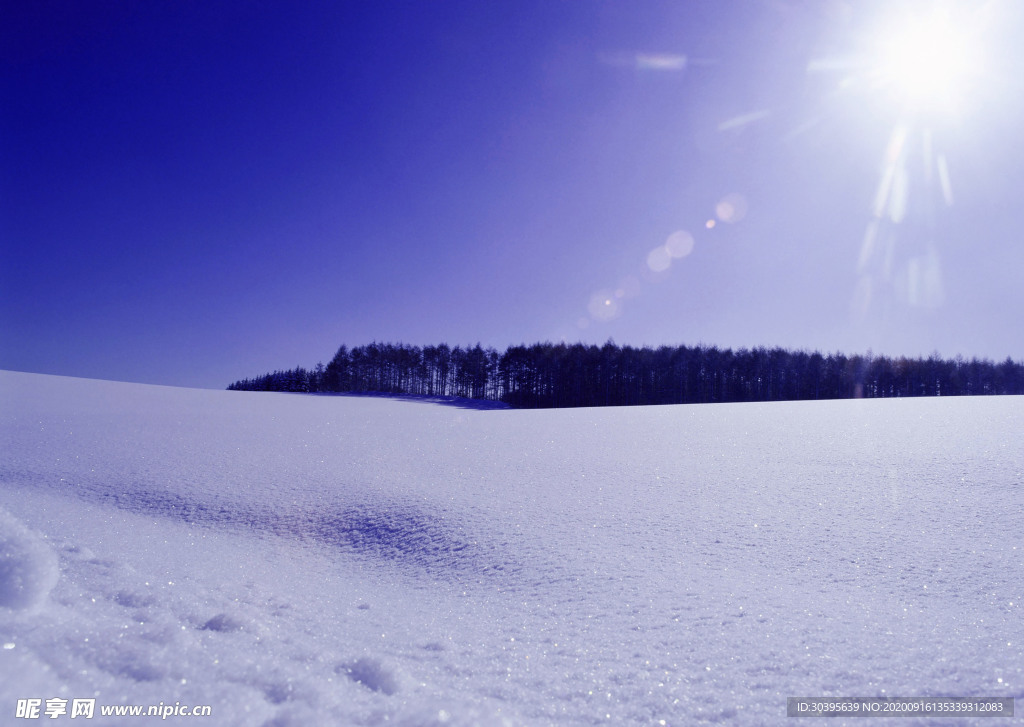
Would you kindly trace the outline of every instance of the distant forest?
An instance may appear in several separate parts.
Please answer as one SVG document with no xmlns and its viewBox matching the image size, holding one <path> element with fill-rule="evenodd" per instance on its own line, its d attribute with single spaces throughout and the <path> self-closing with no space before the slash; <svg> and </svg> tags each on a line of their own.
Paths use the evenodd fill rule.
<svg viewBox="0 0 1024 727">
<path fill-rule="evenodd" d="M 421 347 L 401 344 L 373 343 L 348 349 L 344 344 L 326 366 L 278 371 L 231 384 L 229 390 L 301 392 L 373 392 L 497 400 L 518 408 L 536 408 L 933 396 L 1024 394 L 1024 366 L 1008 358 L 1001 363 L 975 359 L 915 358 L 811 353 L 778 348 L 720 349 L 714 346 L 662 346 L 657 348 L 620 346 L 610 341 L 602 345 L 540 343 L 512 346 L 501 353 L 492 348 L 439 345 Z"/>
</svg>

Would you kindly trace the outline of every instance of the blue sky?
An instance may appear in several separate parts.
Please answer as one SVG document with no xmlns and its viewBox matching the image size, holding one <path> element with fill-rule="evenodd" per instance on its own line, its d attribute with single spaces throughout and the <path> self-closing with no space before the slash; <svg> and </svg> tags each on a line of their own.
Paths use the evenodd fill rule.
<svg viewBox="0 0 1024 727">
<path fill-rule="evenodd" d="M 551 340 L 645 344 L 775 345 L 825 351 L 1024 359 L 1024 252 L 1019 195 L 1024 186 L 1024 91 L 1019 80 L 1021 11 L 1010 2 L 949 5 L 945 17 L 960 36 L 925 39 L 940 49 L 930 66 L 958 57 L 961 39 L 973 49 L 924 94 L 905 90 L 882 51 L 890 34 L 902 49 L 904 27 L 927 27 L 938 3 L 745 2 L 105 3 L 48 2 L 9 4 L 0 38 L 0 368 L 177 385 L 220 387 L 245 376 L 328 360 L 338 345 L 379 341 L 494 345 Z"/>
</svg>

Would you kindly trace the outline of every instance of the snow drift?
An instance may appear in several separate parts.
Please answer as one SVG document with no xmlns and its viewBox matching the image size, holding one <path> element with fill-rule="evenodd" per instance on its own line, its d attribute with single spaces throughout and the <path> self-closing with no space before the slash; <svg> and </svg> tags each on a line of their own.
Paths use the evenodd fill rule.
<svg viewBox="0 0 1024 727">
<path fill-rule="evenodd" d="M 57 560 L 47 544 L 4 510 L 0 508 L 0 607 L 17 610 L 33 608 L 50 593 L 58 578 Z"/>
</svg>

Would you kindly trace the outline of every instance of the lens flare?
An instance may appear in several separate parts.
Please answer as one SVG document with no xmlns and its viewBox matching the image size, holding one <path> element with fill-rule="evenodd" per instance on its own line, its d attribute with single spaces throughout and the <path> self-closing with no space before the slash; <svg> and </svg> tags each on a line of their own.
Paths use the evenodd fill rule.
<svg viewBox="0 0 1024 727">
<path fill-rule="evenodd" d="M 753 123 L 764 119 L 771 115 L 771 110 L 763 109 L 736 116 L 721 122 L 717 126 L 718 132 L 732 131 L 736 131 L 744 128 Z"/>
<path fill-rule="evenodd" d="M 673 54 L 661 54 L 639 53 L 635 55 L 635 64 L 637 69 L 642 70 L 665 71 L 681 71 L 685 69 L 687 64 L 687 58 L 685 55 Z"/>
<path fill-rule="evenodd" d="M 953 194 L 947 162 L 944 153 L 937 156 L 937 164 L 938 174 L 944 200 L 947 206 L 953 206 Z"/>
<path fill-rule="evenodd" d="M 934 249 L 930 249 L 926 254 L 910 259 L 907 265 L 904 294 L 908 303 L 913 307 L 924 308 L 939 308 L 944 301 L 943 278 L 940 257 Z"/>
<path fill-rule="evenodd" d="M 608 321 L 617 317 L 621 311 L 621 307 L 617 297 L 613 291 L 605 290 L 600 290 L 591 295 L 588 305 L 588 311 L 592 319 L 599 321 Z"/>
<path fill-rule="evenodd" d="M 599 55 L 600 61 L 606 65 L 618 68 L 630 68 L 640 71 L 667 72 L 681 72 L 686 70 L 689 64 L 689 58 L 683 54 L 638 52 L 634 53 L 624 52 L 616 53 L 603 53 Z"/>
<path fill-rule="evenodd" d="M 671 266 L 672 257 L 665 246 L 660 246 L 651 250 L 647 257 L 647 266 L 654 272 L 663 272 Z"/>
<path fill-rule="evenodd" d="M 731 224 L 736 223 L 745 217 L 747 210 L 747 203 L 745 198 L 739 194 L 730 194 L 723 198 L 716 206 L 716 214 L 719 220 Z"/>
<path fill-rule="evenodd" d="M 669 235 L 665 243 L 664 248 L 672 258 L 678 259 L 688 256 L 693 250 L 695 243 L 693 236 L 688 232 L 684 230 L 678 230 Z"/>
</svg>

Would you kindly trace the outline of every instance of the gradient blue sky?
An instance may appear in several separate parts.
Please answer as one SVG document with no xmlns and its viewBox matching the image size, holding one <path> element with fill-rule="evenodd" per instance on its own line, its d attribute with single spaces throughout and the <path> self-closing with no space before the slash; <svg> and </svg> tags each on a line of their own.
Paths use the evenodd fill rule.
<svg viewBox="0 0 1024 727">
<path fill-rule="evenodd" d="M 1024 157 L 1019 4 L 970 2 L 949 11 L 983 49 L 970 71 L 944 85 L 945 104 L 917 99 L 912 109 L 876 63 L 878 38 L 924 17 L 937 2 L 553 2 L 42 2 L 3 2 L 0 61 L 0 368 L 177 385 L 222 387 L 238 378 L 329 359 L 338 345 L 379 341 L 494 345 L 551 340 L 645 344 L 779 345 L 810 350 L 1024 359 Z"/>
</svg>

